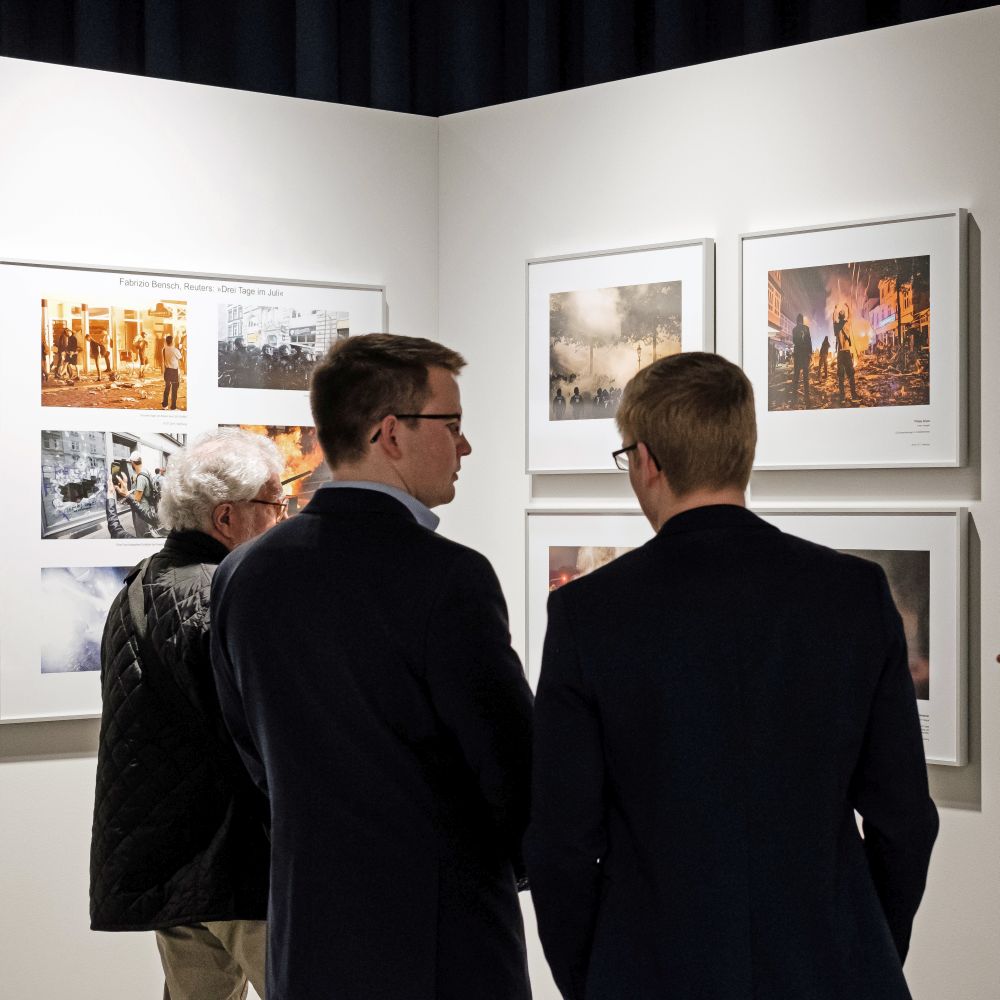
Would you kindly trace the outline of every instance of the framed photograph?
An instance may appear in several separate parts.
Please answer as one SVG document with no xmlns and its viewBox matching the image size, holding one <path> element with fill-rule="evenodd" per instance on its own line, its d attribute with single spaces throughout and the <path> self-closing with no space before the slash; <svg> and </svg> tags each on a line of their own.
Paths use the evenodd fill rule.
<svg viewBox="0 0 1000 1000">
<path fill-rule="evenodd" d="M 961 765 L 967 762 L 966 638 L 967 634 L 966 540 L 967 536 L 967 509 L 961 508 L 926 510 L 853 510 L 811 509 L 784 510 L 757 508 L 754 512 L 786 532 L 876 562 L 885 570 L 894 600 L 902 618 L 906 635 L 910 669 L 916 692 L 927 760 L 934 764 Z M 834 623 L 836 613 L 831 605 L 829 622 Z"/>
<path fill-rule="evenodd" d="M 759 438 L 755 469 L 928 467 L 957 467 L 966 461 L 966 390 L 967 217 L 964 209 L 909 217 L 752 234 L 741 236 L 741 362 L 755 389 Z"/>
<path fill-rule="evenodd" d="M 621 444 L 614 420 L 624 386 L 637 371 L 659 358 L 684 351 L 714 350 L 714 243 L 704 240 L 529 260 L 526 267 L 527 355 L 527 472 L 532 473 L 570 473 L 617 472 L 609 453 Z"/>
<path fill-rule="evenodd" d="M 547 602 L 549 593 L 613 560 L 623 553 L 643 545 L 653 537 L 653 530 L 640 511 L 604 510 L 528 510 L 526 518 L 526 571 L 527 635 L 526 671 L 530 685 L 535 689 L 539 676 L 547 619 Z"/>
<path fill-rule="evenodd" d="M 311 424 L 307 387 L 315 362 L 332 343 L 352 334 L 385 330 L 385 295 L 382 286 L 0 259 L 0 300 L 3 304 L 6 379 L 0 401 L 5 460 L 9 468 L 38 475 L 38 490 L 12 490 L 0 535 L 7 570 L 0 579 L 0 723 L 86 717 L 100 714 L 99 643 L 108 606 L 128 569 L 163 545 L 156 505 L 174 453 L 192 437 L 223 425 L 249 426 L 273 438 L 285 456 L 285 476 L 291 511 L 301 508 L 327 475 Z"/>
</svg>

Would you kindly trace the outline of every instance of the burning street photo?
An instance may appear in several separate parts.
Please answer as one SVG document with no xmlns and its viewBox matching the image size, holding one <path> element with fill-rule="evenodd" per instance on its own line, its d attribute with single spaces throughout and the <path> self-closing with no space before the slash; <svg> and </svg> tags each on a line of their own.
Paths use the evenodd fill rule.
<svg viewBox="0 0 1000 1000">
<path fill-rule="evenodd" d="M 303 310 L 287 307 L 231 303 L 218 306 L 218 385 L 223 388 L 307 390 L 313 369 L 334 342 L 349 336 L 349 315 L 346 311 Z"/>
<path fill-rule="evenodd" d="M 550 546 L 548 550 L 549 558 L 549 591 L 555 591 L 566 584 L 610 563 L 620 556 L 632 550 L 632 547 L 586 546 Z"/>
<path fill-rule="evenodd" d="M 778 410 L 929 405 L 930 399 L 930 352 L 929 255 L 791 269 L 768 272 L 768 410 Z"/>
<path fill-rule="evenodd" d="M 637 371 L 659 358 L 679 353 L 681 349 L 681 281 L 559 292 L 549 295 L 550 390 L 549 420 L 612 418 L 617 411 L 625 385 Z"/>
<path fill-rule="evenodd" d="M 930 551 L 906 550 L 840 550 L 850 554 L 875 562 L 885 571 L 892 596 L 903 622 L 909 660 L 909 667 L 918 699 L 927 700 L 930 692 L 929 633 L 930 583 Z M 842 607 L 837 613 L 849 612 L 849 608 Z"/>
<path fill-rule="evenodd" d="M 89 431 L 43 430 L 41 434 L 41 538 L 46 539 L 108 539 L 157 538 L 166 535 L 159 522 L 159 504 L 171 455 L 185 444 L 186 436 L 134 431 Z"/>
<path fill-rule="evenodd" d="M 322 453 L 314 426 L 230 425 L 246 431 L 266 436 L 275 443 L 284 459 L 284 469 L 281 477 L 284 492 L 289 499 L 287 513 L 290 517 L 303 510 L 321 484 L 331 481 L 331 475 Z"/>
<path fill-rule="evenodd" d="M 44 406 L 126 409 L 187 410 L 187 302 L 150 299 L 117 305 L 102 301 L 79 302 L 41 299 L 41 401 Z"/>
<path fill-rule="evenodd" d="M 100 646 L 106 618 L 112 601 L 122 587 L 130 567 L 60 567 L 41 569 L 41 594 L 45 617 L 42 630 L 41 669 L 43 674 L 95 671 L 100 670 Z"/>
</svg>

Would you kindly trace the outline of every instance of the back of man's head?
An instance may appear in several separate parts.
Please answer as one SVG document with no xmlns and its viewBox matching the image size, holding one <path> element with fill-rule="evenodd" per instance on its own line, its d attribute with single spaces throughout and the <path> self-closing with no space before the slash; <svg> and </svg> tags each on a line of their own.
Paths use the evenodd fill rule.
<svg viewBox="0 0 1000 1000">
<path fill-rule="evenodd" d="M 457 375 L 466 364 L 461 354 L 428 339 L 388 334 L 368 334 L 337 341 L 314 370 L 311 383 L 310 400 L 317 436 L 329 465 L 334 468 L 343 463 L 356 461 L 363 456 L 373 428 L 388 415 L 418 413 L 429 398 L 428 369 L 437 366 Z"/>
<path fill-rule="evenodd" d="M 680 498 L 700 490 L 718 490 L 732 487 L 744 490 L 749 480 L 756 444 L 756 424 L 752 386 L 742 370 L 719 355 L 692 351 L 661 359 L 641 370 L 626 386 L 616 419 L 624 440 L 643 442 L 658 461 L 673 492 Z"/>
<path fill-rule="evenodd" d="M 163 480 L 163 493 L 158 512 L 161 525 L 169 530 L 197 530 L 211 535 L 213 528 L 213 513 L 218 504 L 253 500 L 271 476 L 281 476 L 284 463 L 275 444 L 264 436 L 233 428 L 228 428 L 203 435 L 186 447 L 172 454 L 170 460 L 170 475 Z"/>
</svg>

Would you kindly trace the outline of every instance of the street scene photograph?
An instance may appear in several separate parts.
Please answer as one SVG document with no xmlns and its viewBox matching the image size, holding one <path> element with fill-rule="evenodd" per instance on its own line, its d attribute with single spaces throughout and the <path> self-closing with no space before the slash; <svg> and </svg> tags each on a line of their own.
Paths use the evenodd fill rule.
<svg viewBox="0 0 1000 1000">
<path fill-rule="evenodd" d="M 928 405 L 930 401 L 930 312 L 929 289 L 930 259 L 928 255 L 769 271 L 767 332 L 768 410 L 785 410 Z"/>
<path fill-rule="evenodd" d="M 45 609 L 44 622 L 41 630 L 41 673 L 46 674 L 100 670 L 100 648 L 105 622 L 113 599 L 121 589 L 130 567 L 57 567 L 41 569 L 41 606 Z"/>
<path fill-rule="evenodd" d="M 875 562 L 885 571 L 892 596 L 903 622 L 909 660 L 909 667 L 918 700 L 927 700 L 930 695 L 929 630 L 930 607 L 930 552 L 915 550 L 846 550 L 840 551 Z"/>
<path fill-rule="evenodd" d="M 558 292 L 549 294 L 549 420 L 584 419 L 605 419 L 615 416 L 625 384 L 641 369 L 659 358 L 679 353 L 681 349 L 681 281 L 664 282 Z"/>
<path fill-rule="evenodd" d="M 41 539 L 117 539 L 162 537 L 165 533 L 160 527 L 158 507 L 171 455 L 185 444 L 186 435 L 155 433 L 144 431 L 89 431 L 43 430 L 41 436 Z"/>
<path fill-rule="evenodd" d="M 218 306 L 218 386 L 223 388 L 307 390 L 314 367 L 335 341 L 349 337 L 349 315 L 346 311 L 304 310 L 284 306 L 228 304 Z"/>
<path fill-rule="evenodd" d="M 566 584 L 610 563 L 620 556 L 633 550 L 633 547 L 587 546 L 550 546 L 548 550 L 549 562 L 549 592 L 556 591 Z"/>
<path fill-rule="evenodd" d="M 332 478 L 318 441 L 315 428 L 310 426 L 238 425 L 223 425 L 266 436 L 275 443 L 284 460 L 284 467 L 281 478 L 284 492 L 288 499 L 287 515 L 292 516 L 304 509 L 318 488 Z"/>
<path fill-rule="evenodd" d="M 84 302 L 41 299 L 41 401 L 43 406 L 153 410 L 158 409 L 187 410 L 187 302 L 157 299 L 126 305 L 98 301 Z"/>
</svg>

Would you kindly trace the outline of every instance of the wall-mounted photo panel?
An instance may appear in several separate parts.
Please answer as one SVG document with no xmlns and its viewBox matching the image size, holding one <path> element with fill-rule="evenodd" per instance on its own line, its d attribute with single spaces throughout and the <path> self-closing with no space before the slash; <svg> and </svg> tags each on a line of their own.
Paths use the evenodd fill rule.
<svg viewBox="0 0 1000 1000">
<path fill-rule="evenodd" d="M 883 567 L 906 634 L 910 670 L 916 693 L 927 759 L 930 763 L 959 765 L 966 763 L 967 704 L 966 699 L 966 510 L 960 507 L 934 511 L 756 510 L 759 515 L 786 532 L 872 561 Z M 829 606 L 829 627 L 836 627 L 846 608 L 826 595 L 814 595 L 814 599 Z M 843 595 L 847 600 L 848 615 L 845 625 L 849 627 L 849 595 Z"/>
<path fill-rule="evenodd" d="M 311 426 L 275 426 L 245 424 L 236 426 L 243 430 L 265 436 L 276 444 L 284 460 L 284 467 L 281 479 L 285 495 L 289 498 L 288 517 L 297 514 L 309 503 L 317 489 L 332 478 L 318 441 L 315 428 Z"/>
<path fill-rule="evenodd" d="M 380 286 L 0 260 L 0 294 L 6 378 L 0 400 L 6 467 L 37 477 L 38 489 L 11 490 L 0 534 L 6 572 L 0 576 L 0 723 L 77 717 L 100 714 L 98 604 L 121 573 L 161 547 L 165 531 L 159 524 L 158 499 L 170 473 L 171 457 L 192 438 L 223 425 L 249 425 L 273 438 L 285 456 L 290 511 L 300 509 L 328 474 L 311 428 L 307 386 L 314 365 L 330 345 L 347 336 L 385 330 L 385 294 Z M 89 609 L 85 628 L 79 612 Z"/>
<path fill-rule="evenodd" d="M 920 216 L 741 236 L 741 362 L 755 389 L 759 437 L 755 469 L 956 466 L 965 463 L 966 291 L 966 212 L 959 210 Z"/>
<path fill-rule="evenodd" d="M 526 515 L 526 563 L 527 639 L 526 672 L 533 690 L 538 681 L 546 626 L 548 595 L 562 586 L 606 564 L 626 552 L 643 545 L 653 537 L 653 531 L 645 517 L 639 512 L 604 511 L 553 511 L 531 510 Z"/>
<path fill-rule="evenodd" d="M 530 260 L 527 265 L 527 467 L 528 473 L 617 472 L 609 453 L 621 444 L 614 422 L 623 388 L 635 373 L 655 360 L 684 351 L 714 349 L 714 244 L 710 239 L 687 242 Z"/>
</svg>

